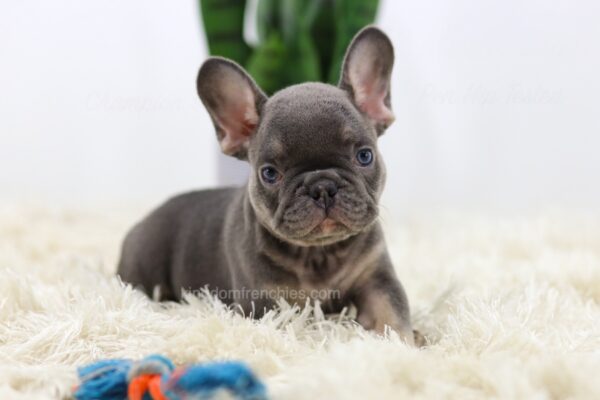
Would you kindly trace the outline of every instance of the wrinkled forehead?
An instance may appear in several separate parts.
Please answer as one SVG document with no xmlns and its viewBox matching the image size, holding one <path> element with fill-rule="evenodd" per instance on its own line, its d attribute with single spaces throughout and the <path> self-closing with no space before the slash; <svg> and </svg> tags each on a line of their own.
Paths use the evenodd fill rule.
<svg viewBox="0 0 600 400">
<path fill-rule="evenodd" d="M 263 118 L 258 134 L 260 156 L 267 159 L 323 157 L 330 153 L 345 151 L 349 145 L 365 139 L 365 122 L 361 115 L 342 90 L 324 85 L 312 84 L 307 84 L 287 89 L 277 94 L 267 102 L 263 111 Z"/>
</svg>

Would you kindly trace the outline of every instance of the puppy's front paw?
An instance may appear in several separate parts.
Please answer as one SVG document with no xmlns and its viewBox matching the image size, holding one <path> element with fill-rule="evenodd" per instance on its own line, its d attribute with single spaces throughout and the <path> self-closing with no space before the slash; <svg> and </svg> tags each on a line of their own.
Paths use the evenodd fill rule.
<svg viewBox="0 0 600 400">
<path fill-rule="evenodd" d="M 423 347 L 427 345 L 427 341 L 424 335 L 422 334 L 417 330 L 413 330 L 414 343 L 415 347 L 419 347 L 417 348 Z"/>
</svg>

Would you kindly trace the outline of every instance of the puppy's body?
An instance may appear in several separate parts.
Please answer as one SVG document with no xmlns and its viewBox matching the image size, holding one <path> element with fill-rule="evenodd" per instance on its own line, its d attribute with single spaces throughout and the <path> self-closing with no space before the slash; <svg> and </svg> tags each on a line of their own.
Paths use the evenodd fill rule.
<svg viewBox="0 0 600 400">
<path fill-rule="evenodd" d="M 385 182 L 385 168 L 377 148 L 377 139 L 393 120 L 390 105 L 389 84 L 394 51 L 386 35 L 373 27 L 359 33 L 348 49 L 339 87 L 317 83 L 295 85 L 267 98 L 238 65 L 215 57 L 204 64 L 198 76 L 198 91 L 214 122 L 223 152 L 250 162 L 251 170 L 248 185 L 242 188 L 193 192 L 171 199 L 134 228 L 125 240 L 119 273 L 124 280 L 141 286 L 150 294 L 158 287 L 163 299 L 180 299 L 182 289 L 199 289 L 207 287 L 227 303 L 240 305 L 246 311 L 259 315 L 280 297 L 301 304 L 309 297 L 319 301 L 327 311 L 335 312 L 352 302 L 358 308 L 358 322 L 382 333 L 386 325 L 396 330 L 411 344 L 413 340 L 407 299 L 391 265 L 377 217 L 377 204 Z"/>
<path fill-rule="evenodd" d="M 226 303 L 240 305 L 248 313 L 259 315 L 274 305 L 275 298 L 268 295 L 275 292 L 289 302 L 301 302 L 313 294 L 326 312 L 340 312 L 343 307 L 351 303 L 359 303 L 368 292 L 375 288 L 385 293 L 399 290 L 399 285 L 389 261 L 379 226 L 375 225 L 367 231 L 331 245 L 306 247 L 286 243 L 275 237 L 257 222 L 248 200 L 246 188 L 227 188 L 192 192 L 174 197 L 158 208 L 132 229 L 125 241 L 119 271 L 125 281 L 138 283 L 149 295 L 158 289 L 160 300 L 181 300 L 182 289 L 192 290 L 207 287 L 219 296 L 218 290 L 229 292 L 220 296 Z M 408 309 L 404 295 L 390 302 L 388 306 L 401 314 Z"/>
</svg>

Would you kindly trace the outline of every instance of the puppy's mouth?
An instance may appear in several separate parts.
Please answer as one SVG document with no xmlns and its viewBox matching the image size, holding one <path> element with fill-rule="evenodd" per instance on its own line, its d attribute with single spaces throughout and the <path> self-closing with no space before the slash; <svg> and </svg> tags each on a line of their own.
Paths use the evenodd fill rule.
<svg viewBox="0 0 600 400">
<path fill-rule="evenodd" d="M 352 231 L 349 227 L 339 220 L 331 216 L 332 213 L 326 213 L 319 222 L 319 219 L 314 223 L 312 229 L 308 229 L 308 232 L 301 236 L 296 238 L 296 241 L 306 245 L 322 245 L 331 244 L 347 238 L 352 235 Z"/>
<path fill-rule="evenodd" d="M 335 220 L 327 215 L 326 217 L 311 230 L 307 236 L 316 237 L 322 237 L 333 236 L 340 233 L 340 231 L 346 231 L 347 227 L 340 222 Z"/>
</svg>

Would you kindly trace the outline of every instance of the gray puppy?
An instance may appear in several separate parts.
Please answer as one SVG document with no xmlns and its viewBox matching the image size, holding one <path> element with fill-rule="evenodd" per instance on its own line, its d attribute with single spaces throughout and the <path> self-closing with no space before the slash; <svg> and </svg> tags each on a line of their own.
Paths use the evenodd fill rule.
<svg viewBox="0 0 600 400">
<path fill-rule="evenodd" d="M 348 304 L 356 305 L 358 322 L 366 328 L 382 333 L 387 325 L 395 330 L 409 343 L 414 343 L 407 298 L 390 261 L 381 228 L 377 221 L 378 201 L 384 185 L 385 168 L 377 147 L 377 139 L 394 120 L 390 102 L 390 81 L 394 57 L 392 44 L 387 36 L 377 28 L 367 27 L 357 34 L 347 50 L 338 87 L 320 83 L 305 83 L 289 87 L 268 98 L 240 66 L 223 58 L 210 58 L 201 67 L 197 80 L 197 90 L 214 123 L 223 153 L 249 162 L 252 169 L 246 187 L 197 191 L 172 198 L 135 226 L 125 239 L 118 273 L 124 281 L 140 286 L 149 294 L 159 289 L 161 299 L 179 300 L 183 289 L 207 288 L 215 293 L 229 293 L 223 299 L 226 303 L 239 305 L 248 312 L 260 315 L 280 297 L 302 304 L 308 298 L 319 300 L 325 312 L 338 312 Z"/>
</svg>

